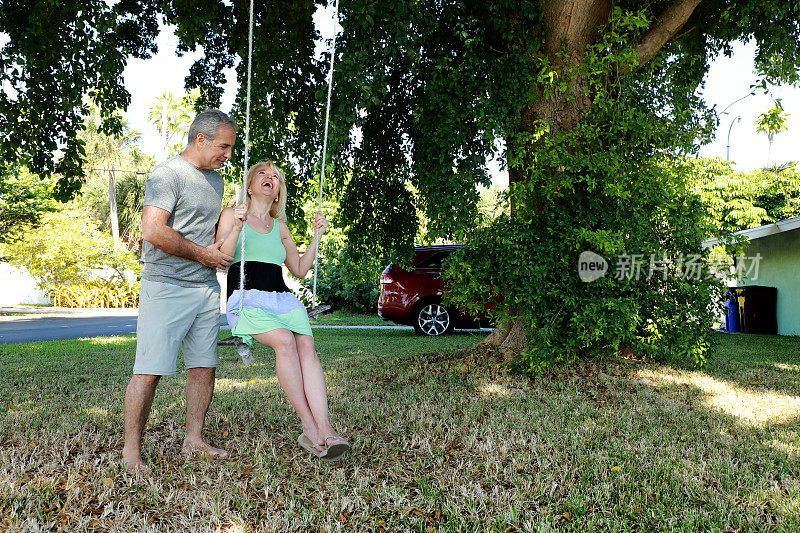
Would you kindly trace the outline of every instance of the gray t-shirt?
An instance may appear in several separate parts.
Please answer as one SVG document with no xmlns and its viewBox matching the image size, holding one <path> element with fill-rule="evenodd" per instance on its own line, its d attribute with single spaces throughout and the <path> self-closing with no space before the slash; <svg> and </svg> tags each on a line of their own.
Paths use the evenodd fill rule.
<svg viewBox="0 0 800 533">
<path fill-rule="evenodd" d="M 202 247 L 206 247 L 214 243 L 216 224 L 219 218 L 224 188 L 223 178 L 215 170 L 201 170 L 179 155 L 155 167 L 145 185 L 145 195 L 143 205 L 156 207 L 171 212 L 166 224 L 188 240 Z M 142 274 L 143 279 L 190 287 L 199 285 L 218 286 L 215 269 L 204 265 L 199 262 L 167 253 L 146 240 L 143 244 L 142 259 L 144 263 Z"/>
</svg>

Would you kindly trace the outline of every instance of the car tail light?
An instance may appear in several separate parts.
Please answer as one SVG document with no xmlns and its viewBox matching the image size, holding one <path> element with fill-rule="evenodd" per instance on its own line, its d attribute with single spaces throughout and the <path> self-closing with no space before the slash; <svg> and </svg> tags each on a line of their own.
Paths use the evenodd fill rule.
<svg viewBox="0 0 800 533">
<path fill-rule="evenodd" d="M 383 272 L 381 276 L 380 283 L 381 284 L 389 284 L 394 283 L 394 279 L 393 278 L 389 272 L 389 268 L 387 267 Z"/>
</svg>

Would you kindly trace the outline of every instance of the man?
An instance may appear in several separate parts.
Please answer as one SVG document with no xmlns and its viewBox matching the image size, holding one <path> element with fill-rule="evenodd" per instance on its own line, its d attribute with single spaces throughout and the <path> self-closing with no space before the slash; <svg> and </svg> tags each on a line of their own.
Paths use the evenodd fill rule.
<svg viewBox="0 0 800 533">
<path fill-rule="evenodd" d="M 199 114 L 190 126 L 187 147 L 183 152 L 155 168 L 146 183 L 142 217 L 143 263 L 137 332 L 137 348 L 133 374 L 126 391 L 124 410 L 125 443 L 122 454 L 126 468 L 130 471 L 142 466 L 141 441 L 160 377 L 176 373 L 178 349 L 182 347 L 185 365 L 188 370 L 186 389 L 186 429 L 182 448 L 184 453 L 199 453 L 213 459 L 226 459 L 230 454 L 205 442 L 202 437 L 204 421 L 213 393 L 216 368 L 219 362 L 218 349 L 220 288 L 216 279 L 216 269 L 225 269 L 233 258 L 220 251 L 221 242 L 214 243 L 215 228 L 220 212 L 224 187 L 223 179 L 216 170 L 230 158 L 236 135 L 236 126 L 230 117 L 218 110 L 206 110 Z"/>
</svg>

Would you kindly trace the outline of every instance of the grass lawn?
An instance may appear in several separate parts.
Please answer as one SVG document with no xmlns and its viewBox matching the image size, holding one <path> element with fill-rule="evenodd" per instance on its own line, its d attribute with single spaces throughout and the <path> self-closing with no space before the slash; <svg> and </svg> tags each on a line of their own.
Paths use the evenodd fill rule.
<svg viewBox="0 0 800 533">
<path fill-rule="evenodd" d="M 800 339 L 718 334 L 719 350 L 713 367 L 702 372 L 685 367 L 623 360 L 583 362 L 533 382 L 503 372 L 497 364 L 484 358 L 458 358 L 448 351 L 474 343 L 479 337 L 465 333 L 443 338 L 421 338 L 408 331 L 326 330 L 314 331 L 328 381 L 333 423 L 355 446 L 350 456 L 338 464 L 319 463 L 295 444 L 300 425 L 278 387 L 272 354 L 257 348 L 257 365 L 240 369 L 234 349 L 226 346 L 207 426 L 209 440 L 234 451 L 235 461 L 216 463 L 181 457 L 184 372 L 161 381 L 145 439 L 145 456 L 151 463 L 150 473 L 129 475 L 120 467 L 122 400 L 132 364 L 135 340 L 127 337 L 0 346 L 0 530 L 44 530 L 359 531 L 590 531 L 800 531 Z"/>
<path fill-rule="evenodd" d="M 377 315 L 377 311 L 371 314 L 358 314 L 340 310 L 331 312 L 318 316 L 316 320 L 311 320 L 311 325 L 394 325 L 394 323 L 384 320 Z"/>
</svg>

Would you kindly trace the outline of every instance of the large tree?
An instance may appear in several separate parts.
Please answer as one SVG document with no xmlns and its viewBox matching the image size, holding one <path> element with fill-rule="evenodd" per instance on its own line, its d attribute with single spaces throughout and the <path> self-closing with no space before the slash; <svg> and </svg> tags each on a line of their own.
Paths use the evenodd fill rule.
<svg viewBox="0 0 800 533">
<path fill-rule="evenodd" d="M 757 43 L 756 65 L 768 82 L 797 82 L 800 7 L 799 3 L 758 0 L 584 0 L 418 1 L 404 0 L 342 0 L 332 114 L 332 183 L 343 192 L 338 222 L 347 231 L 349 255 L 380 254 L 388 257 L 411 246 L 419 211 L 425 214 L 431 235 L 469 241 L 474 245 L 455 260 L 463 269 L 451 272 L 456 300 L 465 305 L 476 298 L 493 298 L 498 327 L 490 342 L 503 344 L 508 353 L 538 353 L 540 358 L 622 349 L 639 338 L 639 347 L 668 346 L 696 355 L 704 350 L 711 285 L 701 281 L 608 279 L 588 286 L 577 281 L 576 260 L 582 248 L 613 255 L 661 251 L 682 255 L 699 250 L 702 206 L 675 169 L 680 155 L 689 152 L 713 131 L 717 120 L 696 93 L 714 55 L 729 52 L 732 40 L 753 40 Z M 252 158 L 276 158 L 288 171 L 292 196 L 316 175 L 319 160 L 327 56 L 315 57 L 314 11 L 326 2 L 255 1 L 254 88 L 252 99 Z M 175 0 L 162 2 L 168 21 L 177 25 L 181 51 L 202 47 L 204 55 L 192 68 L 186 88 L 201 87 L 200 105 L 218 105 L 224 80 L 223 69 L 246 57 L 249 0 L 195 2 Z M 482 231 L 474 231 L 478 185 L 489 183 L 485 160 L 499 145 L 509 169 L 511 213 Z M 247 62 L 242 60 L 236 68 L 243 82 Z M 240 120 L 245 88 L 236 100 Z M 120 1 L 117 10 L 134 6 Z"/>
<path fill-rule="evenodd" d="M 334 183 L 344 189 L 338 222 L 347 228 L 349 254 L 391 254 L 411 246 L 418 208 L 429 218 L 428 229 L 434 236 L 472 241 L 450 273 L 456 300 L 467 307 L 474 298 L 495 299 L 497 329 L 487 342 L 504 346 L 507 354 L 539 352 L 538 360 L 600 350 L 620 350 L 637 338 L 642 349 L 659 343 L 702 359 L 714 283 L 692 280 L 639 283 L 624 279 L 588 287 L 577 281 L 577 256 L 582 248 L 618 255 L 650 251 L 700 255 L 702 205 L 680 174 L 678 156 L 692 151 L 716 126 L 715 115 L 696 94 L 713 56 L 729 52 L 733 40 L 753 40 L 757 43 L 756 65 L 767 82 L 797 82 L 800 6 L 796 2 L 697 0 L 618 1 L 602 0 L 507 0 L 496 2 L 343 0 L 340 15 L 343 32 L 339 38 L 332 113 Z M 296 186 L 312 178 L 319 160 L 325 62 L 314 56 L 312 16 L 317 2 L 255 2 L 253 153 L 277 157 L 290 165 Z M 186 50 L 202 45 L 206 53 L 193 70 L 189 85 L 218 86 L 221 70 L 246 54 L 248 0 L 238 0 L 229 7 L 220 0 L 201 13 L 186 2 L 173 2 L 171 15 Z M 500 143 L 509 170 L 511 215 L 482 232 L 474 232 L 478 186 L 487 184 L 486 159 Z M 247 62 L 239 63 L 240 80 Z"/>
</svg>

